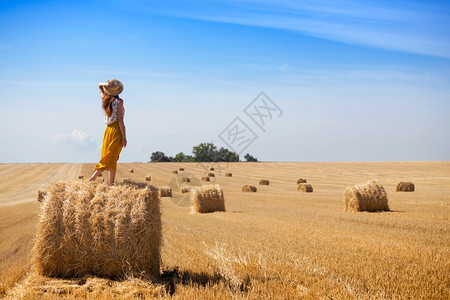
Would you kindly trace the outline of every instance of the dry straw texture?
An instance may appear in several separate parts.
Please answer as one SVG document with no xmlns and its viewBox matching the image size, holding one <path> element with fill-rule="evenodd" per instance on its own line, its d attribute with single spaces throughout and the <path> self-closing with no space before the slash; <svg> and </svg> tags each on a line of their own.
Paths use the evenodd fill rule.
<svg viewBox="0 0 450 300">
<path fill-rule="evenodd" d="M 260 179 L 259 184 L 260 185 L 269 185 L 270 181 L 269 183 L 269 180 L 264 179 Z"/>
<path fill-rule="evenodd" d="M 409 192 L 413 192 L 415 189 L 415 185 L 411 182 L 399 182 L 396 187 L 396 191 L 398 192 L 400 191 Z"/>
<path fill-rule="evenodd" d="M 308 192 L 313 192 L 313 188 L 311 184 L 303 183 L 299 183 L 297 187 L 297 191 Z"/>
<path fill-rule="evenodd" d="M 172 187 L 170 186 L 161 186 L 160 188 L 159 186 L 159 191 L 160 197 L 172 197 Z"/>
<path fill-rule="evenodd" d="M 191 188 L 190 194 L 192 201 L 192 212 L 204 213 L 218 211 L 225 211 L 225 204 L 223 192 L 219 185 L 206 185 L 208 186 L 196 187 Z"/>
<path fill-rule="evenodd" d="M 84 177 L 85 176 L 82 175 L 78 176 L 78 179 L 84 179 Z"/>
<path fill-rule="evenodd" d="M 257 188 L 254 186 L 249 184 L 245 184 L 246 185 L 243 185 L 241 190 L 243 191 L 241 192 L 257 192 Z"/>
<path fill-rule="evenodd" d="M 190 192 L 191 188 L 192 187 L 183 187 L 180 189 L 181 193 L 186 193 Z"/>
<path fill-rule="evenodd" d="M 215 177 L 215 174 L 213 173 L 208 173 L 207 176 L 210 177 Z"/>
<path fill-rule="evenodd" d="M 37 200 L 38 202 L 42 202 L 44 200 L 47 193 L 47 191 L 38 190 L 37 193 Z"/>
<path fill-rule="evenodd" d="M 145 179 L 147 181 L 151 181 L 152 180 L 151 176 L 146 176 Z"/>
<path fill-rule="evenodd" d="M 184 183 L 186 182 L 190 182 L 190 178 L 184 177 L 183 177 L 181 181 Z"/>
<path fill-rule="evenodd" d="M 303 183 L 307 183 L 307 180 L 302 178 L 300 178 L 297 180 L 297 184 Z"/>
<path fill-rule="evenodd" d="M 119 184 L 120 185 L 127 185 L 136 186 L 140 188 L 144 188 L 148 186 L 147 185 L 145 182 L 142 182 L 134 180 L 128 178 L 124 178 Z"/>
<path fill-rule="evenodd" d="M 387 195 L 382 185 L 376 180 L 373 180 L 366 183 L 358 184 L 352 187 L 347 187 L 344 193 L 345 210 L 348 211 L 358 212 L 359 211 L 389 211 Z"/>
<path fill-rule="evenodd" d="M 204 181 L 210 181 L 210 178 L 205 176 L 206 177 L 202 177 L 201 180 Z"/>
<path fill-rule="evenodd" d="M 129 169 L 129 173 L 134 173 L 134 170 L 133 169 Z"/>
<path fill-rule="evenodd" d="M 159 274 L 160 265 L 161 225 L 160 200 L 158 196 L 158 191 L 155 187 L 129 182 L 110 187 L 104 184 L 88 184 L 80 182 L 59 182 L 52 184 L 48 191 L 48 197 L 41 207 L 40 218 L 37 231 L 37 238 L 33 250 L 34 262 L 38 273 L 46 276 L 77 277 L 88 274 L 111 278 L 125 278 L 129 276 L 156 278 Z"/>
<path fill-rule="evenodd" d="M 184 171 L 184 168 L 179 168 L 179 171 Z"/>
<path fill-rule="evenodd" d="M 232 173 L 226 173 L 225 176 L 228 177 L 232 177 Z"/>
<path fill-rule="evenodd" d="M 32 272 L 12 289 L 8 293 L 5 299 L 15 300 L 20 299 L 51 299 L 55 300 L 82 299 L 100 300 L 121 299 L 129 300 L 142 299 L 161 299 L 164 294 L 164 286 L 153 281 L 142 278 L 137 278 L 133 277 L 126 280 L 116 280 L 88 275 L 81 278 L 54 278 L 40 275 Z"/>
<path fill-rule="evenodd" d="M 176 170 L 172 170 L 172 174 L 178 174 L 178 171 Z"/>
</svg>

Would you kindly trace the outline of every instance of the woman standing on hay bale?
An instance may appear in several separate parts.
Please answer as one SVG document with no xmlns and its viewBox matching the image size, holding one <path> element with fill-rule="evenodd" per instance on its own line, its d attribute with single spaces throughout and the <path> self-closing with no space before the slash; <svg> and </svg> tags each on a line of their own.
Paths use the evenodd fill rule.
<svg viewBox="0 0 450 300">
<path fill-rule="evenodd" d="M 124 111 L 123 100 L 117 96 L 123 91 L 123 86 L 121 82 L 115 79 L 111 79 L 104 83 L 99 83 L 99 88 L 102 101 L 102 107 L 105 112 L 105 121 L 106 127 L 103 139 L 102 149 L 100 161 L 95 167 L 94 172 L 89 181 L 94 181 L 98 175 L 102 173 L 105 169 L 109 171 L 110 175 L 109 185 L 114 185 L 117 163 L 122 148 L 126 147 L 127 143 L 124 121 Z"/>
</svg>

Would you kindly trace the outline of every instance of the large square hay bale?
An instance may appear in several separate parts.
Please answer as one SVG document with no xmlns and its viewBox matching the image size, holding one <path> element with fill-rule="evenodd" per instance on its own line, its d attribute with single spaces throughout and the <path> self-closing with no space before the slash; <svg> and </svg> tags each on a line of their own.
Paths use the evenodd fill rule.
<svg viewBox="0 0 450 300">
<path fill-rule="evenodd" d="M 411 182 L 399 182 L 396 187 L 396 191 L 398 192 L 400 191 L 409 192 L 413 192 L 415 189 L 415 185 Z"/>
<path fill-rule="evenodd" d="M 224 176 L 228 177 L 232 177 L 232 173 L 228 172 L 224 174 L 226 175 Z"/>
<path fill-rule="evenodd" d="M 311 184 L 303 183 L 299 183 L 297 187 L 297 191 L 307 192 L 310 193 L 308 192 L 313 192 L 313 188 Z"/>
<path fill-rule="evenodd" d="M 33 251 L 34 261 L 38 273 L 48 276 L 69 277 L 77 277 L 89 274 L 102 277 L 117 278 L 124 278 L 131 276 L 154 278 L 158 277 L 160 268 L 161 224 L 160 201 L 157 188 L 145 185 L 136 185 L 131 182 L 110 187 L 105 184 L 89 184 L 81 182 L 57 182 L 50 186 L 46 199 L 41 206 L 40 217 L 37 232 L 37 236 Z"/>
<path fill-rule="evenodd" d="M 210 173 L 207 174 L 208 177 L 215 177 L 215 174 L 210 172 Z"/>
<path fill-rule="evenodd" d="M 358 184 L 352 187 L 347 187 L 344 193 L 344 197 L 345 209 L 347 212 L 349 210 L 354 212 L 363 211 L 389 211 L 388 201 L 386 192 L 382 185 L 376 180 L 373 180 L 366 183 Z"/>
<path fill-rule="evenodd" d="M 146 176 L 145 179 L 147 181 L 151 181 L 152 179 L 152 177 L 150 176 Z"/>
<path fill-rule="evenodd" d="M 182 177 L 181 181 L 182 183 L 186 183 L 190 182 L 190 178 L 186 177 Z"/>
<path fill-rule="evenodd" d="M 223 192 L 219 185 L 205 185 L 207 186 L 196 187 L 192 187 L 190 191 L 190 195 L 192 200 L 192 208 L 193 212 L 205 213 L 209 212 L 220 211 L 225 211 L 225 204 Z"/>
<path fill-rule="evenodd" d="M 206 176 L 205 176 L 200 179 L 203 181 L 210 181 L 210 178 Z"/>
<path fill-rule="evenodd" d="M 172 170 L 172 174 L 178 174 L 178 171 L 176 170 Z"/>
<path fill-rule="evenodd" d="M 179 171 L 184 171 L 184 169 L 185 168 L 181 167 L 180 166 Z"/>
</svg>

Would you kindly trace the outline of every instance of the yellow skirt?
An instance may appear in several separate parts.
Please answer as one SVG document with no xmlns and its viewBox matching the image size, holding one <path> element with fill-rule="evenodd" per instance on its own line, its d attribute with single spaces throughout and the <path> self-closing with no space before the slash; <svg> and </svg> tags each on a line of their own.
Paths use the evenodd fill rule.
<svg viewBox="0 0 450 300">
<path fill-rule="evenodd" d="M 102 147 L 101 158 L 98 164 L 96 165 L 95 170 L 110 170 L 108 169 L 117 170 L 117 162 L 119 158 L 120 153 L 122 149 L 122 134 L 118 122 L 114 122 L 106 127 L 104 135 Z"/>
</svg>

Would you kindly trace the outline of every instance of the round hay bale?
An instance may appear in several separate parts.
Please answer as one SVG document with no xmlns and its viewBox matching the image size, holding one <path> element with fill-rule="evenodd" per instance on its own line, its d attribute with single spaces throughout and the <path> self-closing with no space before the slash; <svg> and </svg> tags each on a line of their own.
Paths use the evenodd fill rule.
<svg viewBox="0 0 450 300">
<path fill-rule="evenodd" d="M 307 183 L 307 180 L 302 178 L 300 178 L 297 180 L 297 184 L 303 183 Z"/>
<path fill-rule="evenodd" d="M 345 209 L 347 211 L 359 212 L 360 211 L 389 211 L 388 200 L 386 192 L 382 185 L 376 180 L 372 180 L 362 184 L 358 184 L 352 187 L 347 187 L 344 193 L 344 197 Z"/>
<path fill-rule="evenodd" d="M 207 176 L 210 177 L 215 177 L 215 174 L 213 173 L 208 173 Z"/>
<path fill-rule="evenodd" d="M 411 182 L 399 182 L 396 187 L 396 191 L 398 192 L 402 191 L 403 192 L 411 192 L 415 191 L 415 185 Z"/>
<path fill-rule="evenodd" d="M 244 192 L 257 192 L 257 188 L 255 186 L 248 184 L 244 184 L 246 185 L 243 185 L 241 189 L 243 193 Z"/>
<path fill-rule="evenodd" d="M 145 179 L 147 181 L 151 181 L 152 179 L 152 177 L 150 176 L 146 176 Z"/>
<path fill-rule="evenodd" d="M 192 212 L 204 213 L 218 211 L 225 211 L 224 197 L 222 189 L 219 185 L 205 185 L 207 186 L 195 187 L 191 188 L 190 194 L 192 201 Z"/>
<path fill-rule="evenodd" d="M 270 181 L 269 183 L 269 180 L 264 179 L 260 179 L 259 184 L 260 185 L 269 185 Z"/>
<path fill-rule="evenodd" d="M 210 178 L 206 176 L 205 176 L 200 179 L 203 181 L 210 181 Z"/>
<path fill-rule="evenodd" d="M 181 193 L 186 193 L 190 192 L 191 188 L 192 187 L 183 187 L 180 189 Z"/>
<path fill-rule="evenodd" d="M 186 177 L 182 177 L 182 181 L 181 179 L 182 183 L 185 183 L 190 182 L 190 178 Z"/>
<path fill-rule="evenodd" d="M 33 250 L 33 260 L 37 273 L 46 276 L 71 277 L 81 277 L 89 274 L 100 277 L 105 277 L 117 279 L 135 277 L 160 278 L 161 222 L 160 201 L 157 188 L 150 186 L 141 187 L 130 184 L 124 185 L 119 184 L 112 188 L 104 184 L 77 182 L 57 182 L 50 186 L 46 199 L 41 206 L 40 219 L 38 224 L 36 240 Z"/>
<path fill-rule="evenodd" d="M 160 197 L 172 197 L 172 187 L 170 186 L 161 186 L 160 188 L 159 186 Z"/>
<path fill-rule="evenodd" d="M 174 174 L 178 174 L 178 171 L 176 170 L 172 170 L 173 175 Z"/>
<path fill-rule="evenodd" d="M 47 195 L 47 191 L 38 190 L 37 193 L 37 202 L 42 202 L 44 200 L 46 195 Z"/>
<path fill-rule="evenodd" d="M 216 170 L 212 167 L 208 170 L 212 171 Z"/>
<path fill-rule="evenodd" d="M 131 167 L 131 169 L 129 169 L 129 173 L 134 173 L 134 171 Z"/>
<path fill-rule="evenodd" d="M 226 173 L 225 176 L 228 177 L 232 177 L 232 173 Z"/>
<path fill-rule="evenodd" d="M 184 168 L 179 168 L 179 171 L 184 171 Z"/>
<path fill-rule="evenodd" d="M 84 177 L 85 176 L 82 175 L 78 176 L 78 179 L 84 179 Z"/>
<path fill-rule="evenodd" d="M 297 187 L 297 191 L 308 192 L 313 192 L 313 186 L 312 188 L 311 184 L 303 183 L 299 183 Z"/>
</svg>

